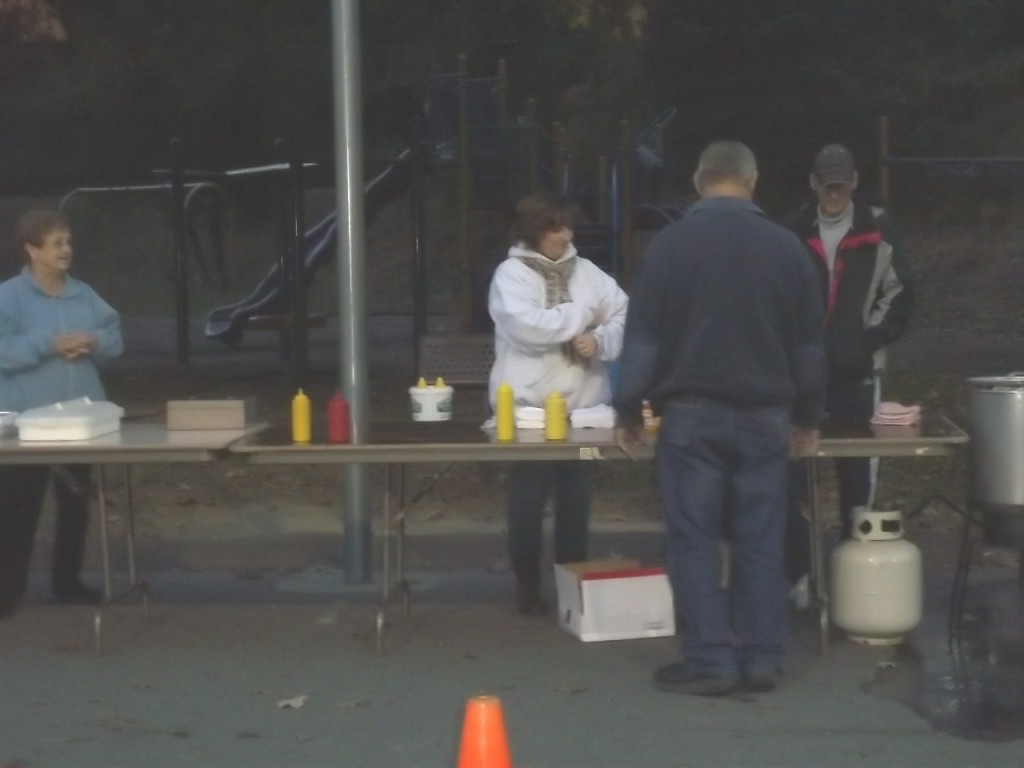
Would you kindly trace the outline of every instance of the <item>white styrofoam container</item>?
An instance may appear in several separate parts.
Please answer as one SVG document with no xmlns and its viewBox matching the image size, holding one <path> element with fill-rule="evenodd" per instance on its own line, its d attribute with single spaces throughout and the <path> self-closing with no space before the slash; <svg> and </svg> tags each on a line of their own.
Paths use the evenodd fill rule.
<svg viewBox="0 0 1024 768">
<path fill-rule="evenodd" d="M 124 412 L 121 407 L 107 401 L 93 402 L 88 397 L 60 402 L 23 411 L 16 418 L 20 441 L 61 441 L 84 440 L 120 430 L 120 422 Z"/>
<path fill-rule="evenodd" d="M 555 565 L 555 578 L 558 596 L 558 621 L 562 628 L 585 642 L 668 636 L 675 634 L 675 620 L 671 588 L 664 567 L 642 567 L 636 560 L 610 560 Z"/>
<path fill-rule="evenodd" d="M 15 434 L 17 430 L 15 421 L 18 414 L 17 412 L 5 411 L 0 411 L 0 437 Z"/>
</svg>

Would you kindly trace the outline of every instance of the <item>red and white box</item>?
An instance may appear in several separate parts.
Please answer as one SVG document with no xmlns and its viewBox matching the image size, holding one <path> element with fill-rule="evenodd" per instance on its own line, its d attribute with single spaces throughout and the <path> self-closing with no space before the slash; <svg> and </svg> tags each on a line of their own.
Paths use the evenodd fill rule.
<svg viewBox="0 0 1024 768">
<path fill-rule="evenodd" d="M 585 642 L 670 636 L 676 632 L 671 588 L 664 567 L 644 567 L 636 560 L 606 560 L 555 565 L 554 572 L 558 598 L 558 622 L 563 629 Z"/>
</svg>

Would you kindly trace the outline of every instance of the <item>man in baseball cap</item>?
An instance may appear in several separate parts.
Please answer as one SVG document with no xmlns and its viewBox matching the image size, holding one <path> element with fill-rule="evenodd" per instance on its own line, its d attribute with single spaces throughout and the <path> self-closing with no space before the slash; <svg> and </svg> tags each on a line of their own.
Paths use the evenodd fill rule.
<svg viewBox="0 0 1024 768">
<path fill-rule="evenodd" d="M 824 147 L 816 156 L 813 170 L 810 175 L 810 186 L 818 198 L 820 212 L 827 217 L 840 216 L 847 211 L 852 214 L 852 196 L 858 185 L 858 175 L 852 153 L 844 146 L 837 144 L 831 144 Z M 831 232 L 838 237 L 843 233 L 834 227 Z M 833 248 L 829 257 L 834 259 L 835 252 Z"/>
<path fill-rule="evenodd" d="M 812 188 L 814 183 L 821 187 L 837 184 L 857 186 L 857 174 L 852 153 L 845 147 L 839 144 L 828 144 L 816 155 L 812 177 Z"/>
<path fill-rule="evenodd" d="M 828 364 L 826 411 L 829 421 L 867 425 L 874 411 L 879 373 L 884 369 L 885 347 L 903 335 L 912 313 L 914 300 L 908 263 L 884 208 L 853 200 L 859 179 L 853 154 L 847 147 L 835 143 L 824 146 L 815 157 L 809 181 L 816 198 L 782 222 L 805 242 L 809 258 L 818 266 L 826 306 L 826 348 Z M 794 462 L 786 576 L 799 587 L 792 596 L 799 607 L 805 604 L 806 587 L 799 589 L 810 559 L 806 522 L 799 511 L 800 489 L 806 489 L 803 462 Z M 870 459 L 846 458 L 836 460 L 842 536 L 849 537 L 852 507 L 870 504 L 874 488 Z"/>
</svg>

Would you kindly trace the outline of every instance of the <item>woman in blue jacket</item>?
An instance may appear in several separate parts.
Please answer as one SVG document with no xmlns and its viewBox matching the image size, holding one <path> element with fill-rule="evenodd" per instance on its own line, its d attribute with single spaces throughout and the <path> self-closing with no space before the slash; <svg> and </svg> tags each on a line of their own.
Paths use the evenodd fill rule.
<svg viewBox="0 0 1024 768">
<path fill-rule="evenodd" d="M 96 401 L 107 399 L 96 365 L 119 355 L 123 349 L 118 313 L 85 284 L 68 275 L 72 260 L 69 220 L 61 214 L 38 209 L 24 214 L 17 224 L 17 239 L 28 260 L 18 275 L 0 284 L 0 410 L 19 411 L 85 396 Z M 87 465 L 18 465 L 0 467 L 0 618 L 12 613 L 25 592 L 32 548 L 48 481 L 53 475 L 57 513 L 50 596 L 55 602 L 99 604 L 101 592 L 83 584 L 80 578 L 87 526 L 91 467 Z"/>
</svg>

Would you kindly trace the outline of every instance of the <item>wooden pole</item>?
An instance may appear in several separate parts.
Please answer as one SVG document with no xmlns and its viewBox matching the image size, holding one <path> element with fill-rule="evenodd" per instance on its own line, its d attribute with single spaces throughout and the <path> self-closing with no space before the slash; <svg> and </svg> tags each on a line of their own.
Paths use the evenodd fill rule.
<svg viewBox="0 0 1024 768">
<path fill-rule="evenodd" d="M 187 264 L 187 239 L 185 229 L 185 202 L 182 139 L 175 138 L 170 141 L 171 161 L 172 215 L 174 242 L 175 287 L 176 307 L 176 338 L 177 360 L 179 365 L 188 364 L 190 359 L 190 325 Z"/>
<path fill-rule="evenodd" d="M 529 98 L 526 105 L 526 115 L 528 123 L 527 139 L 529 192 L 534 192 L 540 187 L 540 152 L 539 129 L 537 118 L 537 103 L 535 99 Z"/>
<path fill-rule="evenodd" d="M 459 256 L 461 278 L 460 327 L 463 332 L 471 331 L 473 299 L 472 270 L 468 243 L 471 185 L 469 146 L 470 142 L 468 120 L 468 90 L 467 57 L 462 53 L 459 57 L 459 195 L 460 221 Z"/>
<path fill-rule="evenodd" d="M 502 168 L 501 172 L 505 180 L 505 188 L 502 193 L 507 197 L 512 196 L 515 186 L 512 181 L 516 176 L 512 169 L 512 147 L 509 121 L 508 98 L 508 84 L 507 63 L 505 59 L 498 59 L 498 142 L 499 162 Z M 474 275 L 474 288 L 476 282 Z"/>
<path fill-rule="evenodd" d="M 879 119 L 879 192 L 882 199 L 886 203 L 890 202 L 890 196 L 891 190 L 890 186 L 889 165 L 888 161 L 889 157 L 889 130 L 888 117 L 883 115 Z"/>
<path fill-rule="evenodd" d="M 566 184 L 566 164 L 567 144 L 565 131 L 561 124 L 557 121 L 552 124 L 552 150 L 553 188 L 563 193 L 567 193 Z"/>
<path fill-rule="evenodd" d="M 633 141 L 631 124 L 624 119 L 620 124 L 620 172 L 619 176 L 620 234 L 619 251 L 620 257 L 615 265 L 617 276 L 624 284 L 628 284 L 631 277 L 633 265 L 632 242 L 632 186 L 631 182 L 632 172 L 632 145 Z"/>
<path fill-rule="evenodd" d="M 599 209 L 598 211 L 599 223 L 603 226 L 607 225 L 609 218 L 609 204 L 608 161 L 607 155 L 603 153 L 599 156 L 598 162 L 599 184 Z"/>
<path fill-rule="evenodd" d="M 503 132 L 508 123 L 508 84 L 507 63 L 505 59 L 499 59 L 498 64 L 498 94 L 499 124 Z"/>
<path fill-rule="evenodd" d="M 425 244 L 425 223 L 423 167 L 424 161 L 423 142 L 424 128 L 422 115 L 417 115 L 412 122 L 413 141 L 412 145 L 411 204 L 412 232 L 413 292 L 413 330 L 414 370 L 417 375 L 422 374 L 420 355 L 421 337 L 427 332 L 428 298 L 426 284 L 427 278 Z"/>
</svg>

